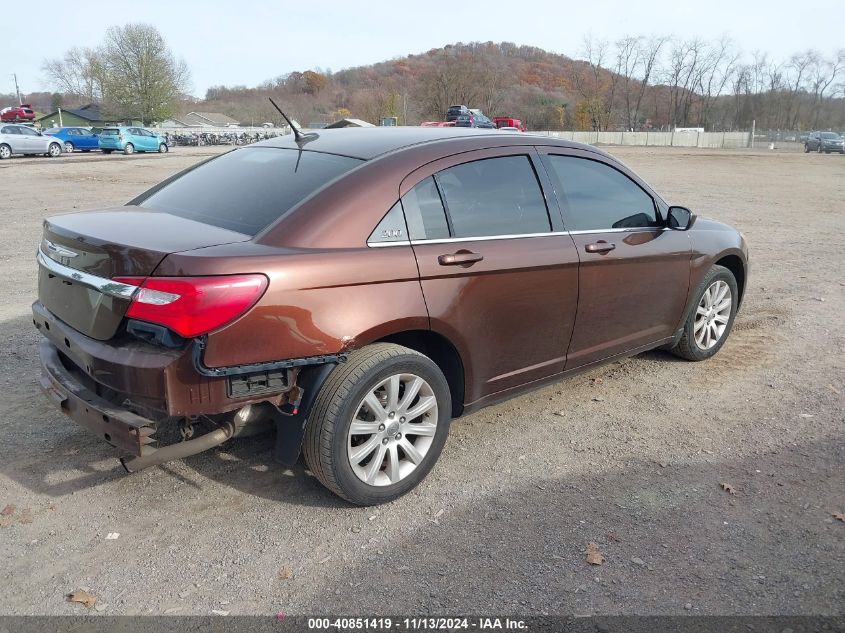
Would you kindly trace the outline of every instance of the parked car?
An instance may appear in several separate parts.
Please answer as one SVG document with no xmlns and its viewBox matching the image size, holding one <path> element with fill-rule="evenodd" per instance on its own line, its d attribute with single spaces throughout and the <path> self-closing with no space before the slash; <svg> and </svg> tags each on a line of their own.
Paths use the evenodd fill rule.
<svg viewBox="0 0 845 633">
<path fill-rule="evenodd" d="M 458 117 L 462 115 L 469 114 L 469 109 L 464 105 L 453 105 L 448 108 L 446 116 L 446 121 L 451 122 L 457 120 Z"/>
<path fill-rule="evenodd" d="M 827 153 L 837 152 L 845 155 L 845 141 L 842 136 L 834 132 L 812 132 L 805 142 L 804 149 L 805 153 L 815 151 Z"/>
<path fill-rule="evenodd" d="M 18 106 L 12 106 L 4 108 L 0 111 L 0 122 L 9 122 L 34 121 L 35 117 L 35 113 L 30 104 L 25 104 Z"/>
<path fill-rule="evenodd" d="M 519 132 L 525 132 L 526 129 L 523 123 L 520 119 L 508 117 L 495 117 L 493 121 L 497 128 L 501 129 L 505 127 L 511 127 L 516 128 Z"/>
<path fill-rule="evenodd" d="M 455 127 L 467 127 L 476 128 L 495 129 L 496 127 L 492 121 L 483 114 L 465 114 L 458 117 L 455 122 Z"/>
<path fill-rule="evenodd" d="M 5 159 L 15 154 L 33 155 L 41 154 L 53 157 L 61 155 L 62 151 L 62 145 L 60 141 L 52 137 L 43 135 L 32 128 L 25 125 L 8 124 L 4 125 L 0 124 L 0 159 Z"/>
<path fill-rule="evenodd" d="M 99 137 L 88 129 L 83 127 L 63 127 L 59 128 L 50 128 L 43 131 L 43 134 L 51 136 L 60 140 L 63 142 L 63 148 L 66 153 L 71 153 L 75 150 L 79 150 L 84 152 L 88 152 L 99 148 Z"/>
<path fill-rule="evenodd" d="M 732 227 L 669 204 L 616 158 L 598 149 L 558 139 L 462 129 L 380 128 L 312 132 L 305 146 L 290 134 L 234 150 L 183 171 L 119 208 L 47 217 L 38 254 L 39 286 L 32 317 L 41 334 L 42 386 L 56 406 L 121 451 L 128 471 L 187 456 L 268 427 L 276 429 L 275 457 L 281 463 L 294 464 L 302 449 L 311 473 L 333 492 L 356 504 L 380 504 L 408 492 L 428 474 L 445 445 L 451 419 L 598 365 L 660 346 L 694 362 L 713 357 L 727 340 L 748 281 L 748 253 L 744 237 Z M 185 441 L 157 446 L 157 440 L 178 429 Z M 676 398 L 695 385 L 672 384 Z"/>
<path fill-rule="evenodd" d="M 98 135 L 98 146 L 106 155 L 116 150 L 121 151 L 125 154 L 132 154 L 136 152 L 142 152 L 155 151 L 164 153 L 169 150 L 166 138 L 143 128 L 135 127 L 106 127 Z"/>
</svg>

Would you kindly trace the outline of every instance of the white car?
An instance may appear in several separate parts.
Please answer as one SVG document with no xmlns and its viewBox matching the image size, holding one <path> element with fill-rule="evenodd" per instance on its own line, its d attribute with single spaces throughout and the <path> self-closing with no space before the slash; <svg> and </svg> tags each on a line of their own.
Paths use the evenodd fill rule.
<svg viewBox="0 0 845 633">
<path fill-rule="evenodd" d="M 38 154 L 56 157 L 62 154 L 62 144 L 60 140 L 50 136 L 45 136 L 28 126 L 12 124 L 0 124 L 0 159 L 8 158 L 14 154 L 34 155 Z"/>
</svg>

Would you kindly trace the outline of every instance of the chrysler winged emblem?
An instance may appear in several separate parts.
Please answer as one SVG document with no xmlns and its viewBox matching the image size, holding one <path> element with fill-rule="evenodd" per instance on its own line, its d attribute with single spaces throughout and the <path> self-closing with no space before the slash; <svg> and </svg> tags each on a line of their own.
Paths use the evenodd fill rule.
<svg viewBox="0 0 845 633">
<path fill-rule="evenodd" d="M 60 258 L 74 258 L 80 254 L 75 251 L 56 244 L 45 238 L 44 242 L 47 252 L 53 259 Z"/>
</svg>

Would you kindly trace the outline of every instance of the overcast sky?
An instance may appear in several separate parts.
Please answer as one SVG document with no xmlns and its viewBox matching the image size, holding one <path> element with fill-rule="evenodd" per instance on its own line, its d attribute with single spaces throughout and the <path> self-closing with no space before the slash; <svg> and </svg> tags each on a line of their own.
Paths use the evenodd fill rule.
<svg viewBox="0 0 845 633">
<path fill-rule="evenodd" d="M 153 24 L 163 33 L 175 55 L 184 58 L 192 71 L 193 93 L 202 97 L 209 85 L 252 85 L 290 71 L 319 68 L 336 70 L 373 63 L 461 41 L 510 41 L 577 57 L 585 34 L 611 41 L 627 34 L 672 34 L 679 37 L 716 39 L 729 34 L 744 51 L 765 50 L 779 59 L 811 47 L 827 54 L 845 46 L 845 0 L 786 2 L 782 0 L 714 0 L 697 3 L 672 0 L 645 0 L 614 2 L 603 0 L 517 2 L 464 2 L 395 0 L 357 3 L 323 0 L 318 2 L 240 1 L 86 0 L 82 2 L 47 2 L 38 4 L 38 17 L 19 15 L 20 29 L 5 28 L 0 39 L 0 92 L 14 92 L 13 72 L 17 74 L 22 93 L 49 89 L 40 68 L 44 58 L 56 57 L 72 46 L 97 45 L 108 25 L 142 22 Z"/>
</svg>

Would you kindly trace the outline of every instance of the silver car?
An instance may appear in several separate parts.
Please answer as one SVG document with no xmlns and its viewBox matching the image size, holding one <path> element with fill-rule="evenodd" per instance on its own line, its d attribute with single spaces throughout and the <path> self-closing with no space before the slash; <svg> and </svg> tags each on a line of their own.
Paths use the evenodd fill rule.
<svg viewBox="0 0 845 633">
<path fill-rule="evenodd" d="M 0 159 L 7 159 L 13 154 L 26 154 L 31 155 L 40 154 L 55 157 L 62 154 L 62 144 L 60 140 L 50 136 L 44 136 L 28 126 L 11 124 L 0 124 Z"/>
</svg>

